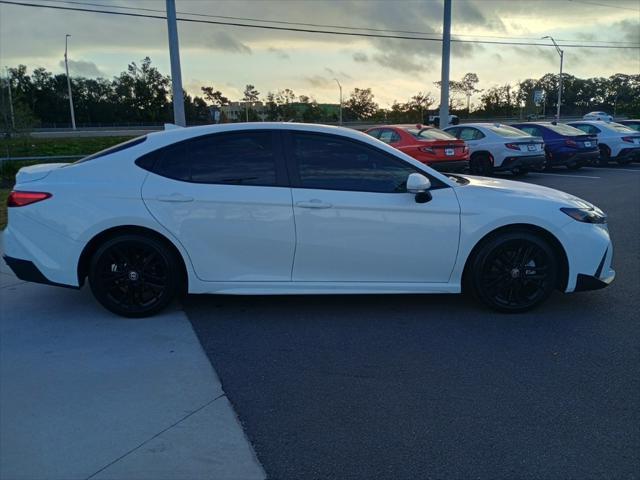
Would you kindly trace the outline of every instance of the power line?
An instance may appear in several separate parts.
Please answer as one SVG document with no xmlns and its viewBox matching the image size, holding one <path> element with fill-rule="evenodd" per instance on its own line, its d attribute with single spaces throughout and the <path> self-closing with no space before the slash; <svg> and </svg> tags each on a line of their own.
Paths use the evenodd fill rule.
<svg viewBox="0 0 640 480">
<path fill-rule="evenodd" d="M 223 19 L 287 25 L 292 25 L 325 28 L 336 28 L 348 30 L 354 30 L 378 32 L 409 34 L 414 35 L 436 35 L 435 40 L 440 40 L 440 34 L 436 32 L 428 32 L 361 27 L 326 24 L 307 23 L 287 21 L 262 19 L 208 14 L 193 12 L 178 11 L 177 14 L 192 16 L 210 18 L 219 18 Z M 84 2 L 69 0 L 44 0 L 49 2 L 108 8 L 116 8 L 126 10 L 143 11 L 159 13 L 164 13 L 165 10 L 140 7 L 133 7 L 114 5 L 107 5 L 98 3 Z M 532 37 L 524 37 L 472 34 L 459 34 L 451 33 L 455 37 L 482 38 L 524 40 L 540 40 L 540 38 Z M 590 40 L 590 42 L 609 44 L 619 44 L 640 45 L 634 42 L 594 40 Z M 558 41 L 571 42 L 579 42 L 582 40 L 572 39 L 558 39 Z"/>
<path fill-rule="evenodd" d="M 441 38 L 434 38 L 394 35 L 385 35 L 369 33 L 343 32 L 324 30 L 283 27 L 268 25 L 258 25 L 234 22 L 229 22 L 183 18 L 176 19 L 182 22 L 220 25 L 282 31 L 358 37 L 410 40 L 430 41 L 441 42 Z M 0 0 L 0 4 L 6 4 L 26 7 L 47 8 L 57 10 L 95 13 L 143 18 L 166 20 L 166 16 L 158 16 L 136 13 L 89 9 L 85 8 L 37 4 L 7 0 Z M 523 42 L 511 42 L 480 40 L 471 40 L 453 39 L 450 41 L 458 43 L 526 46 L 555 47 L 551 44 Z M 640 47 L 611 45 L 597 45 L 559 44 L 565 48 L 591 48 L 614 49 L 640 49 Z"/>
<path fill-rule="evenodd" d="M 638 12 L 640 13 L 640 9 L 636 8 L 619 6 L 618 5 L 604 4 L 599 3 L 580 0 L 566 0 L 570 2 L 571 2 L 584 4 L 587 5 L 597 6 L 609 8 L 613 8 Z"/>
</svg>

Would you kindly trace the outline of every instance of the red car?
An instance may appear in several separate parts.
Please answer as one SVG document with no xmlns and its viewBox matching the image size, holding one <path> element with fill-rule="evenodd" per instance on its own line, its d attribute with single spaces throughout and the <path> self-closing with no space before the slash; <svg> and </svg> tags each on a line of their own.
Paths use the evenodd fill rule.
<svg viewBox="0 0 640 480">
<path fill-rule="evenodd" d="M 385 126 L 370 128 L 364 132 L 390 145 L 437 170 L 449 172 L 466 170 L 469 163 L 469 148 L 465 142 L 437 128 L 418 124 L 419 125 L 405 125 Z"/>
</svg>

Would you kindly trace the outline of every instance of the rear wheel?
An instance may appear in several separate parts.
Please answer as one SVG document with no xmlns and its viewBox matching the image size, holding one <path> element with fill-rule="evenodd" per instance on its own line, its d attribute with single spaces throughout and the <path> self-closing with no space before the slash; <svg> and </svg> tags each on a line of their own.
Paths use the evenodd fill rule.
<svg viewBox="0 0 640 480">
<path fill-rule="evenodd" d="M 469 167 L 472 174 L 477 175 L 486 176 L 490 176 L 493 171 L 493 166 L 489 154 L 485 153 L 479 153 L 472 156 L 469 163 Z"/>
<path fill-rule="evenodd" d="M 181 275 L 175 255 L 159 240 L 139 234 L 123 234 L 109 239 L 99 247 L 92 257 L 88 276 L 91 289 L 97 300 L 107 309 L 119 315 L 127 317 L 143 317 L 153 315 L 167 306 L 177 295 Z"/>
<path fill-rule="evenodd" d="M 550 246 L 544 239 L 527 232 L 510 232 L 495 237 L 484 243 L 472 261 L 469 276 L 470 285 L 475 297 L 485 304 L 498 311 L 515 313 L 526 311 L 537 306 L 548 298 L 557 285 L 559 273 L 555 254 Z"/>
<path fill-rule="evenodd" d="M 528 169 L 518 168 L 519 169 L 512 170 L 512 174 L 517 177 L 522 177 L 528 174 L 529 172 L 529 170 Z"/>
</svg>

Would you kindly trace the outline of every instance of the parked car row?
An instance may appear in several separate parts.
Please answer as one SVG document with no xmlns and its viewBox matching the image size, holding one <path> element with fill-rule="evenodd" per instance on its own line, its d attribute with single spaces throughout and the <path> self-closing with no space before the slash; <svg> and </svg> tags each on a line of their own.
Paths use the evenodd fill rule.
<svg viewBox="0 0 640 480">
<path fill-rule="evenodd" d="M 586 165 L 607 165 L 611 160 L 623 165 L 640 159 L 640 120 L 626 120 L 621 123 L 599 120 L 582 120 L 567 123 L 545 122 L 531 122 L 508 125 L 497 123 L 474 123 L 451 126 L 441 130 L 431 126 L 415 125 L 389 125 L 368 129 L 366 133 L 404 152 L 421 162 L 441 171 L 456 172 L 467 170 L 474 174 L 483 175 L 507 171 L 519 176 L 533 170 L 539 170 L 562 166 L 574 170 Z"/>
</svg>

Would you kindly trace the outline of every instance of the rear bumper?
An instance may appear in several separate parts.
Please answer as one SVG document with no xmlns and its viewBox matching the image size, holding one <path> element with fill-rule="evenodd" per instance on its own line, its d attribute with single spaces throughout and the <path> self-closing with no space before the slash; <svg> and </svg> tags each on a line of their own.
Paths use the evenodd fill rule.
<svg viewBox="0 0 640 480">
<path fill-rule="evenodd" d="M 541 170 L 544 168 L 546 161 L 546 157 L 543 153 L 538 155 L 509 157 L 505 158 L 501 165 L 493 168 L 496 171 L 506 171 L 522 169 L 525 170 Z"/>
<path fill-rule="evenodd" d="M 13 272 L 19 279 L 24 281 L 49 285 L 78 289 L 80 287 L 76 286 L 58 283 L 51 281 L 44 275 L 32 261 L 11 257 L 4 254 L 3 258 L 5 262 Z"/>
<path fill-rule="evenodd" d="M 599 149 L 594 151 L 582 152 L 576 152 L 574 153 L 570 152 L 554 155 L 549 162 L 552 165 L 585 165 L 594 164 L 598 162 L 600 154 Z"/>
<path fill-rule="evenodd" d="M 461 172 L 469 168 L 469 160 L 453 160 L 451 161 L 440 161 L 428 163 L 426 164 L 437 171 L 446 172 Z"/>
</svg>

